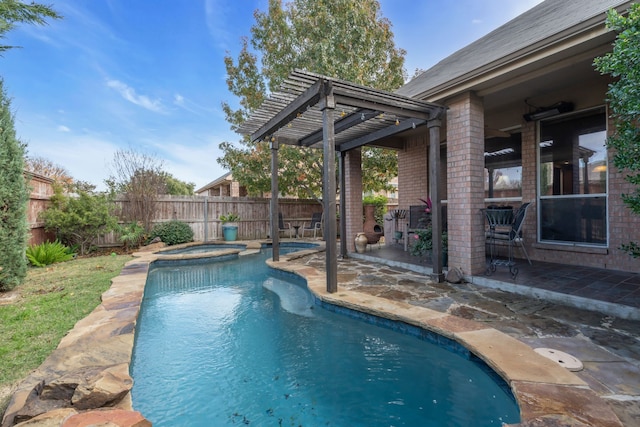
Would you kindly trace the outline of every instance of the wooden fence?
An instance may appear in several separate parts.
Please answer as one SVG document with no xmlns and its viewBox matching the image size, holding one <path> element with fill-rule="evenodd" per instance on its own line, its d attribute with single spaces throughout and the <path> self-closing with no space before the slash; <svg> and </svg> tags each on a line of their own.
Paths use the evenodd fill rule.
<svg viewBox="0 0 640 427">
<path fill-rule="evenodd" d="M 53 194 L 53 180 L 49 178 L 36 174 L 29 173 L 24 175 L 29 179 L 29 184 L 31 191 L 27 209 L 27 220 L 29 225 L 30 231 L 29 245 L 35 245 L 40 244 L 46 241 L 56 239 L 52 233 L 46 233 L 44 229 L 44 223 L 39 220 L 39 215 L 41 211 L 45 210 L 49 203 L 49 199 Z"/>
<path fill-rule="evenodd" d="M 171 220 L 177 220 L 187 223 L 194 232 L 194 241 L 210 241 L 222 239 L 222 233 L 220 216 L 232 213 L 239 215 L 238 239 L 263 239 L 270 235 L 270 199 L 262 198 L 255 198 L 184 196 L 163 196 L 158 199 L 153 220 L 154 224 L 161 223 Z M 309 222 L 314 212 L 322 212 L 322 205 L 314 200 L 303 200 L 279 199 L 279 207 L 285 221 L 295 225 L 302 225 L 304 221 Z M 119 239 L 114 233 L 110 233 L 97 241 L 98 246 L 105 246 L 120 245 Z M 122 208 L 126 208 L 127 200 L 119 200 L 115 202 Z"/>
</svg>

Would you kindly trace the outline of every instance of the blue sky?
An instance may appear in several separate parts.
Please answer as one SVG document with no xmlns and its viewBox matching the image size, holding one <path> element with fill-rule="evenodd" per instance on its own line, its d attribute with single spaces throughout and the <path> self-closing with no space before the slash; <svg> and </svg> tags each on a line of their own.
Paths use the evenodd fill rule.
<svg viewBox="0 0 640 427">
<path fill-rule="evenodd" d="M 230 130 L 220 106 L 223 100 L 235 105 L 235 98 L 227 91 L 223 58 L 227 51 L 236 57 L 241 45 L 241 37 L 250 35 L 254 9 L 266 9 L 267 0 L 40 0 L 65 17 L 42 27 L 22 26 L 10 33 L 3 43 L 23 47 L 5 52 L 0 59 L 0 72 L 14 109 L 18 136 L 28 147 L 29 155 L 44 157 L 66 168 L 74 178 L 92 183 L 103 189 L 115 151 L 131 147 L 163 160 L 166 170 L 181 180 L 195 183 L 197 189 L 225 173 L 215 160 L 222 155 L 217 145 L 223 141 L 238 141 L 239 137 Z M 405 66 L 410 76 L 417 67 L 426 69 L 445 57 L 537 4 L 542 0 L 381 0 L 382 14 L 392 22 L 396 45 L 407 50 Z"/>
</svg>

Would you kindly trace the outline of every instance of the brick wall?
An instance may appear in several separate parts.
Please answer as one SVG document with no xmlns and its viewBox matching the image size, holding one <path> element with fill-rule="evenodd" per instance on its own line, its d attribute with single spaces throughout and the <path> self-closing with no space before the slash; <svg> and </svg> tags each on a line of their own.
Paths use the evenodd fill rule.
<svg viewBox="0 0 640 427">
<path fill-rule="evenodd" d="M 403 150 L 399 151 L 398 156 L 398 180 L 399 184 L 398 201 L 398 208 L 407 210 L 409 206 L 422 204 L 421 199 L 425 199 L 428 195 L 428 131 L 426 127 L 423 127 L 425 134 L 411 138 L 406 142 Z"/>
</svg>

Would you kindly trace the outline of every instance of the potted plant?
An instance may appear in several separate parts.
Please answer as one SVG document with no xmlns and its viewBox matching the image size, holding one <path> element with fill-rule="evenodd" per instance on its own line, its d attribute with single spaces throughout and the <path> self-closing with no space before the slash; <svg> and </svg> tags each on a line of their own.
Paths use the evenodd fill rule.
<svg viewBox="0 0 640 427">
<path fill-rule="evenodd" d="M 236 213 L 230 213 L 225 215 L 221 215 L 219 218 L 222 223 L 222 227 L 223 235 L 225 241 L 234 241 L 237 239 L 238 227 L 237 221 L 241 219 Z"/>
<path fill-rule="evenodd" d="M 430 256 L 433 248 L 432 226 L 428 226 L 425 228 L 416 230 L 414 236 L 413 241 L 410 247 L 410 254 L 416 256 L 421 256 L 427 254 Z M 442 257 L 444 266 L 448 265 L 448 235 L 446 231 L 443 231 L 441 235 L 442 247 Z"/>
</svg>

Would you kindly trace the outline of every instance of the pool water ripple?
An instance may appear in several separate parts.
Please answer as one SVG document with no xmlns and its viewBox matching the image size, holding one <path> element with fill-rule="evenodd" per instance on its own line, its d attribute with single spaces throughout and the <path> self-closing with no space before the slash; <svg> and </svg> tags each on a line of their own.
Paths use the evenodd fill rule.
<svg viewBox="0 0 640 427">
<path fill-rule="evenodd" d="M 223 426 L 230 425 L 273 426 L 500 426 L 501 422 L 514 423 L 519 420 L 518 409 L 512 398 L 476 364 L 444 348 L 416 338 L 323 309 L 298 280 L 272 275 L 264 263 L 270 252 L 264 249 L 261 254 L 245 256 L 233 261 L 187 264 L 175 268 L 168 264 L 150 271 L 140 315 L 132 365 L 134 408 L 142 412 L 156 426 Z M 175 281 L 177 291 L 171 291 L 170 283 Z"/>
</svg>

